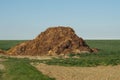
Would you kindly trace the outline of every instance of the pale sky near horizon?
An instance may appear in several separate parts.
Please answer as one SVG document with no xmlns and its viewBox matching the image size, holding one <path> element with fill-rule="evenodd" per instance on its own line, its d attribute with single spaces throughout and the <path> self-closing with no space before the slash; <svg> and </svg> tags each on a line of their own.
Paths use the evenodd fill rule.
<svg viewBox="0 0 120 80">
<path fill-rule="evenodd" d="M 17 40 L 32 39 L 34 38 L 43 31 L 49 27 L 56 26 L 69 26 L 73 28 L 78 36 L 79 36 L 85 39 L 120 39 L 120 0 L 0 0 L 0 40 Z"/>
</svg>

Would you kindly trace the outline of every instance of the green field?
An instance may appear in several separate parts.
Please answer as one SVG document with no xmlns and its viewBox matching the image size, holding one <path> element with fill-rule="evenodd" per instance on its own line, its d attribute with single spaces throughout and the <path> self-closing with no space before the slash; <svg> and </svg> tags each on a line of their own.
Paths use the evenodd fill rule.
<svg viewBox="0 0 120 80">
<path fill-rule="evenodd" d="M 34 67 L 29 63 L 32 62 L 28 59 L 24 58 L 24 59 L 11 58 L 3 57 L 4 56 L 0 57 L 2 59 L 7 59 L 4 61 L 0 62 L 1 65 L 2 63 L 5 67 L 5 70 L 0 70 L 0 80 L 56 80 L 53 78 L 51 78 L 45 75 L 44 75 L 40 72 Z"/>
<path fill-rule="evenodd" d="M 87 44 L 91 47 L 93 48 L 97 48 L 104 52 L 119 52 L 120 51 L 120 47 L 119 43 L 120 45 L 120 40 L 86 40 Z M 28 40 L 0 40 L 0 49 L 7 50 L 16 45 L 22 42 L 23 42 Z"/>
<path fill-rule="evenodd" d="M 16 45 L 22 42 L 27 41 L 25 40 L 0 40 L 0 49 L 5 50 L 7 50 Z"/>
<path fill-rule="evenodd" d="M 109 65 L 116 65 L 120 64 L 120 40 L 86 40 L 87 44 L 92 48 L 97 48 L 101 50 L 98 53 L 94 54 L 95 53 L 89 54 L 79 54 L 75 55 L 71 53 L 71 54 L 67 55 L 71 58 L 54 58 L 50 60 L 33 60 L 25 59 L 9 58 L 8 56 L 8 58 L 1 56 L 0 58 L 2 59 L 6 59 L 5 61 L 1 62 L 0 63 L 0 64 L 4 64 L 6 70 L 0 70 L 0 80 L 54 80 L 53 78 L 49 78 L 49 77 L 44 75 L 32 66 L 30 65 L 31 61 L 33 63 L 41 63 L 43 62 L 50 65 L 54 65 L 67 66 L 75 66 L 88 67 L 102 65 L 106 66 Z M 4 50 L 7 50 L 19 43 L 23 42 L 26 40 L 19 41 L 21 40 L 1 40 L 0 43 L 0 48 Z M 79 58 L 74 58 L 74 56 L 76 56 Z"/>
<path fill-rule="evenodd" d="M 100 49 L 101 49 L 101 51 L 105 52 L 106 55 L 106 51 L 108 53 L 109 52 L 116 52 L 114 53 L 119 52 L 120 52 L 120 40 L 86 40 L 86 41 L 90 47 L 95 48 L 93 47 Z"/>
</svg>

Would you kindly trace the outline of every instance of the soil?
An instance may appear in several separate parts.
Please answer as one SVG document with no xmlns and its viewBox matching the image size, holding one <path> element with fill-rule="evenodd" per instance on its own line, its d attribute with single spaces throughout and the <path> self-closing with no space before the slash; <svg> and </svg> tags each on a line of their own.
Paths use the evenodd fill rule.
<svg viewBox="0 0 120 80">
<path fill-rule="evenodd" d="M 43 60 L 48 60 L 54 58 L 58 58 L 54 56 L 55 57 L 49 56 L 28 56 L 30 55 L 26 56 L 22 56 L 16 55 L 18 56 L 10 56 L 8 57 L 15 58 L 26 58 L 30 59 Z"/>
<path fill-rule="evenodd" d="M 90 67 L 69 67 L 59 66 L 51 65 L 41 64 L 37 64 L 39 65 L 34 65 L 36 68 L 44 74 L 49 76 L 52 77 L 56 78 L 56 80 L 120 80 L 120 65 L 114 66 L 106 66 Z"/>
</svg>

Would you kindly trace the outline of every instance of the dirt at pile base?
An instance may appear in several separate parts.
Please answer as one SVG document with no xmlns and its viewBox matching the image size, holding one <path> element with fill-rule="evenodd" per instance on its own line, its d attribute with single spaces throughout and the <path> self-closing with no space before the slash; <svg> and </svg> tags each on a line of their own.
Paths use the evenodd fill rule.
<svg viewBox="0 0 120 80">
<path fill-rule="evenodd" d="M 34 39 L 26 42 L 24 42 L 12 48 L 8 51 L 8 54 L 13 55 L 62 55 L 72 53 L 79 53 L 86 52 L 84 53 L 89 52 L 93 52 L 93 50 L 87 45 L 83 39 L 77 36 L 72 28 L 68 27 L 59 26 L 57 27 L 53 27 L 49 28 L 45 31 L 43 32 Z"/>
</svg>

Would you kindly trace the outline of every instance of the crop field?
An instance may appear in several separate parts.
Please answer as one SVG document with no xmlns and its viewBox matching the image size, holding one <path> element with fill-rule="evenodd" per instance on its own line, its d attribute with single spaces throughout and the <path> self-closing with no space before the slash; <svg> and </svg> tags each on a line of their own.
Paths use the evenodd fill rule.
<svg viewBox="0 0 120 80">
<path fill-rule="evenodd" d="M 0 40 L 0 49 L 5 50 L 7 50 L 16 45 L 22 42 L 27 41 L 25 40 Z"/>
<path fill-rule="evenodd" d="M 51 78 L 47 76 L 42 74 L 40 70 L 40 72 L 34 67 L 29 63 L 44 63 L 49 65 L 53 65 L 64 66 L 71 67 L 75 66 L 80 67 L 88 67 L 101 66 L 105 66 L 112 65 L 110 66 L 119 65 L 120 63 L 120 40 L 86 40 L 87 44 L 91 47 L 94 48 L 98 48 L 100 51 L 98 53 L 86 54 L 88 53 L 82 54 L 72 54 L 72 53 L 68 55 L 70 57 L 68 58 L 62 58 L 62 57 L 50 59 L 51 60 L 35 60 L 23 59 L 12 58 L 1 56 L 0 59 L 0 64 L 3 64 L 5 68 L 5 70 L 0 70 L 0 79 L 3 80 L 55 80 L 53 76 L 53 78 Z M 0 49 L 7 50 L 19 43 L 26 41 L 24 40 L 1 40 L 0 43 Z M 78 58 L 75 58 L 76 57 Z M 4 60 L 1 60 L 2 59 Z"/>
</svg>

